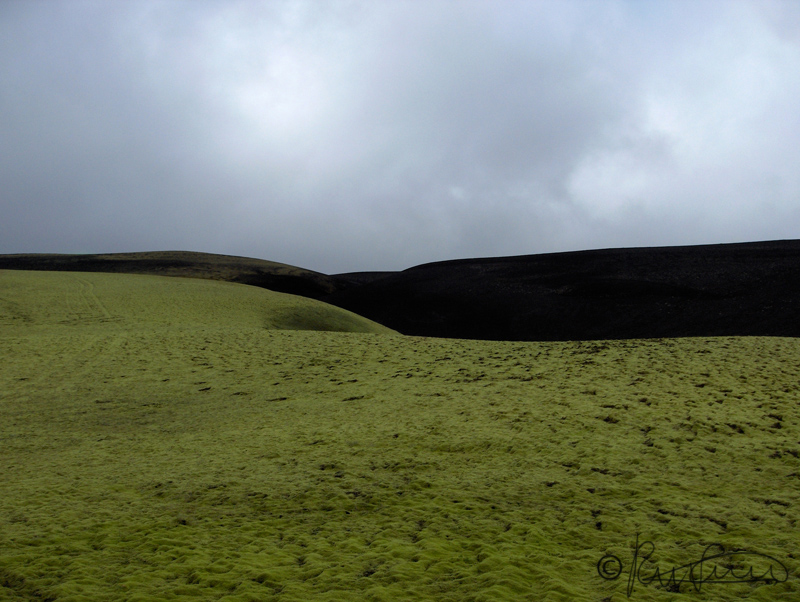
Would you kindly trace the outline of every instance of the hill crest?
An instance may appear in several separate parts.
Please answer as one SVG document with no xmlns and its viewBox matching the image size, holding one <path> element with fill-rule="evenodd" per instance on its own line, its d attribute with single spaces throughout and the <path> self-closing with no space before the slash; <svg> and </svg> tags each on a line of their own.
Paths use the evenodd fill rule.
<svg viewBox="0 0 800 602">
<path fill-rule="evenodd" d="M 317 299 L 348 310 L 404 334 L 453 338 L 539 341 L 710 336 L 800 336 L 800 240 L 769 241 L 685 246 L 615 248 L 516 256 L 458 259 L 428 263 L 393 272 L 360 272 L 329 275 L 265 260 L 191 252 L 164 252 L 91 255 L 0 255 L 0 268 L 123 272 L 195 277 L 241 283 Z"/>
</svg>

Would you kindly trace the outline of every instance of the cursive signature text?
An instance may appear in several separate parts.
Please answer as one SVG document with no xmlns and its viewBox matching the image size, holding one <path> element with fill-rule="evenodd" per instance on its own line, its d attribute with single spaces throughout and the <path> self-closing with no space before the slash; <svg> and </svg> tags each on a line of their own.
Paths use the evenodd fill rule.
<svg viewBox="0 0 800 602">
<path fill-rule="evenodd" d="M 656 583 L 673 591 L 679 591 L 682 584 L 690 584 L 698 593 L 705 584 L 724 584 L 764 582 L 766 584 L 785 582 L 789 576 L 787 568 L 778 560 L 770 556 L 746 550 L 726 551 L 722 544 L 711 544 L 707 546 L 699 560 L 664 571 L 657 565 L 649 571 L 643 566 L 655 554 L 655 545 L 649 541 L 639 544 L 638 534 L 631 564 L 628 571 L 627 588 L 627 595 L 630 599 L 636 582 L 646 585 Z M 617 580 L 623 573 L 623 563 L 615 556 L 610 554 L 601 558 L 597 565 L 598 574 L 606 580 Z M 759 566 L 758 572 L 754 570 L 754 565 Z"/>
</svg>

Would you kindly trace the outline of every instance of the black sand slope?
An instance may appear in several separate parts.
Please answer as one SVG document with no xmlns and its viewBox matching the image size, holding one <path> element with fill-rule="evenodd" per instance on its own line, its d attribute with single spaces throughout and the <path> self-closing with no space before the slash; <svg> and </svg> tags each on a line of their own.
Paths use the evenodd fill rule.
<svg viewBox="0 0 800 602">
<path fill-rule="evenodd" d="M 321 300 L 353 312 L 408 335 L 491 340 L 541 341 L 706 336 L 800 336 L 800 240 L 730 244 L 597 250 L 509 257 L 465 259 L 425 264 L 399 272 L 368 272 L 328 275 L 265 260 L 190 252 L 161 252 L 94 255 L 0 255 L 0 269 L 29 269 L 137 273 L 205 278 L 242 283 Z"/>
<path fill-rule="evenodd" d="M 747 243 L 655 248 L 610 249 L 511 257 L 456 260 L 427 264 L 389 275 L 382 274 L 372 280 L 361 274 L 362 285 L 330 294 L 322 299 L 409 335 L 498 340 L 575 340 L 737 335 L 800 336 L 800 240 Z"/>
</svg>

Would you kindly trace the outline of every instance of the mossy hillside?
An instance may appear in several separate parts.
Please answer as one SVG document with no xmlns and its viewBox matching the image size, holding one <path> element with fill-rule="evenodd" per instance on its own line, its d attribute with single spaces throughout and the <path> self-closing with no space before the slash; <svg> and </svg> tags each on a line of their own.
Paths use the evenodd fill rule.
<svg viewBox="0 0 800 602">
<path fill-rule="evenodd" d="M 118 323 L 124 328 L 136 327 L 143 329 L 158 325 L 169 325 L 187 328 L 211 325 L 222 327 L 317 330 L 390 333 L 395 332 L 351 312 L 317 301 L 240 284 L 196 279 L 142 275 L 94 273 L 0 270 L 0 326 L 23 325 L 27 326 L 80 325 L 86 327 L 96 324 Z"/>
<path fill-rule="evenodd" d="M 699 593 L 683 585 L 693 600 L 797 600 L 796 551 L 800 453 L 797 395 L 800 343 L 793 339 L 742 338 L 566 343 L 490 343 L 358 333 L 266 330 L 259 314 L 247 323 L 203 321 L 208 312 L 183 309 L 192 325 L 124 314 L 96 281 L 93 293 L 113 319 L 62 314 L 2 289 L 0 296 L 28 318 L 0 328 L 0 416 L 3 462 L 0 466 L 0 600 L 625 600 L 625 580 L 603 581 L 595 568 L 602 555 L 613 552 L 627 564 L 636 535 L 655 542 L 659 566 L 670 567 L 698 559 L 709 542 L 752 549 L 784 561 L 793 577 L 779 585 L 705 585 Z M 631 600 L 675 600 L 675 592 L 638 584 Z"/>
<path fill-rule="evenodd" d="M 274 290 L 318 298 L 335 290 L 340 283 L 333 277 L 294 266 L 252 258 L 186 251 L 157 251 L 149 252 L 98 254 L 24 254 L 0 255 L 0 269 L 84 272 L 98 272 L 142 274 L 176 277 L 188 277 L 250 284 Z"/>
</svg>

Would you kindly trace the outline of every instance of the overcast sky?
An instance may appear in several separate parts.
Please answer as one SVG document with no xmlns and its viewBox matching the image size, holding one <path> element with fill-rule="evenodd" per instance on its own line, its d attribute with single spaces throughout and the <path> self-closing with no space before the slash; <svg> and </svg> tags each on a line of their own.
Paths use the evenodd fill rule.
<svg viewBox="0 0 800 602">
<path fill-rule="evenodd" d="M 678 245 L 800 238 L 800 1 L 651 1 L 373 0 L 332 2 L 219 0 L 154 1 L 2 0 L 0 7 L 0 253 L 47 252 L 76 253 L 189 250 L 258 257 L 325 272 L 402 269 L 428 261 L 612 247 Z"/>
</svg>

